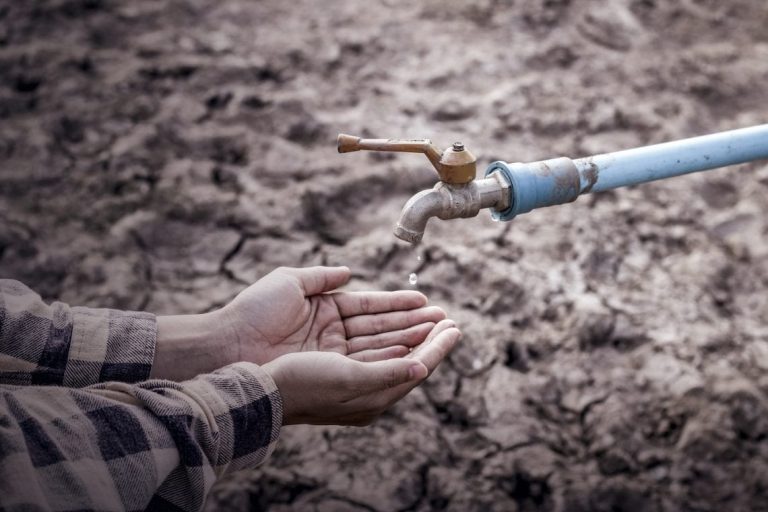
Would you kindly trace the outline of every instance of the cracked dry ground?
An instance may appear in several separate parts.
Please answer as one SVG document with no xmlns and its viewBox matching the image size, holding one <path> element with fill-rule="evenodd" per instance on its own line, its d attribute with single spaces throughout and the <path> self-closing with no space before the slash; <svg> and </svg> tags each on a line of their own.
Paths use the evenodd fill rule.
<svg viewBox="0 0 768 512">
<path fill-rule="evenodd" d="M 479 156 L 481 169 L 491 160 L 527 161 L 561 155 L 574 157 L 766 122 L 768 118 L 768 5 L 762 0 L 598 0 L 363 2 L 147 0 L 0 0 L 0 261 L 3 276 L 23 280 L 50 300 L 159 312 L 203 312 L 224 303 L 244 286 L 278 265 L 347 264 L 355 270 L 353 288 L 399 289 L 416 270 L 420 288 L 458 320 L 466 334 L 462 345 L 431 379 L 370 428 L 286 427 L 280 446 L 266 467 L 222 481 L 209 502 L 210 509 L 369 511 L 416 510 L 593 511 L 768 510 L 768 164 L 755 163 L 588 197 L 566 206 L 535 211 L 506 224 L 492 223 L 484 213 L 475 219 L 430 223 L 424 243 L 416 252 L 396 241 L 389 231 L 407 197 L 435 181 L 425 160 L 413 155 L 335 154 L 334 137 L 339 131 L 377 136 L 432 137 L 442 145 L 461 139 Z"/>
</svg>

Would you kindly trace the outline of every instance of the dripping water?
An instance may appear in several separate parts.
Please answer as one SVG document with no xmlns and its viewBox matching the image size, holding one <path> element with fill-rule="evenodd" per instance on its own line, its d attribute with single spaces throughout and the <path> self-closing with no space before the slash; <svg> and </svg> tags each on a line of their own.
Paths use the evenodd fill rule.
<svg viewBox="0 0 768 512">
<path fill-rule="evenodd" d="M 415 286 L 417 285 L 418 281 L 418 276 L 416 272 L 413 272 L 409 274 L 408 281 L 410 285 Z M 417 262 L 421 262 L 422 261 L 422 257 L 421 255 L 417 255 Z"/>
</svg>

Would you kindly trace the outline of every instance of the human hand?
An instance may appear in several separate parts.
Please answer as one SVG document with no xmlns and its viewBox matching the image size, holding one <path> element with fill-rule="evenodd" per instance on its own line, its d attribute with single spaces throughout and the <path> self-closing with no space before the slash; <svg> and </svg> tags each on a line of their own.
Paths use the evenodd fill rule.
<svg viewBox="0 0 768 512">
<path fill-rule="evenodd" d="M 426 307 L 427 297 L 415 291 L 377 292 L 331 292 L 349 281 L 350 271 L 345 267 L 312 267 L 303 269 L 278 268 L 243 291 L 224 308 L 200 315 L 159 316 L 156 350 L 151 377 L 184 380 L 237 361 L 246 361 L 264 364 L 284 354 L 303 351 L 325 351 L 354 356 L 362 362 L 406 356 L 411 348 L 421 343 L 436 323 L 445 318 L 445 313 L 438 307 Z"/>
<path fill-rule="evenodd" d="M 450 320 L 443 320 L 434 327 L 425 341 L 415 350 L 405 357 L 387 359 L 380 353 L 381 359 L 365 361 L 331 352 L 307 352 L 284 355 L 261 367 L 273 378 L 281 395 L 283 404 L 283 424 L 332 424 L 354 426 L 368 425 L 383 412 L 407 394 L 432 373 L 437 366 L 449 353 L 461 336 L 460 332 Z"/>
<path fill-rule="evenodd" d="M 350 280 L 350 270 L 346 267 L 283 268 L 275 270 L 243 291 L 229 304 L 222 309 L 223 323 L 231 329 L 233 343 L 237 344 L 243 359 L 262 364 L 288 353 L 307 351 L 325 351 L 348 355 L 357 354 L 363 359 L 375 359 L 381 356 L 398 357 L 406 355 L 410 348 L 420 344 L 439 321 L 446 317 L 439 307 L 426 307 L 427 298 L 417 291 L 375 292 L 332 292 Z"/>
</svg>

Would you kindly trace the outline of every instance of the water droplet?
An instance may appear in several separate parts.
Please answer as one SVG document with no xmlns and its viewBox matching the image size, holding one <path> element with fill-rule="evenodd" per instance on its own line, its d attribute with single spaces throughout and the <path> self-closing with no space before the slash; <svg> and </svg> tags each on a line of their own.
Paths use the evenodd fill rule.
<svg viewBox="0 0 768 512">
<path fill-rule="evenodd" d="M 472 363 L 472 367 L 474 371 L 480 370 L 483 366 L 483 361 L 479 359 L 474 359 Z"/>
<path fill-rule="evenodd" d="M 422 256 L 420 255 L 417 256 L 417 261 L 422 261 Z"/>
<path fill-rule="evenodd" d="M 408 280 L 410 284 L 415 286 L 417 284 L 418 278 L 417 274 L 415 273 L 411 273 Z"/>
<path fill-rule="evenodd" d="M 500 220 L 500 218 L 496 216 L 491 215 L 493 216 L 491 216 L 492 221 L 497 222 L 501 221 Z"/>
</svg>

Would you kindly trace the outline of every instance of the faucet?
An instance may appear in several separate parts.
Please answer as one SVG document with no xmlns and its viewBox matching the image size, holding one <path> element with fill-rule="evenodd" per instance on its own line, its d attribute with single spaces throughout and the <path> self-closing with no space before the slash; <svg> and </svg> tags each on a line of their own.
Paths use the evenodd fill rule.
<svg viewBox="0 0 768 512">
<path fill-rule="evenodd" d="M 407 201 L 395 226 L 394 235 L 407 242 L 418 244 L 422 239 L 427 223 L 432 216 L 444 220 L 476 216 L 482 208 L 493 208 L 502 211 L 508 208 L 510 182 L 505 177 L 502 172 L 494 172 L 481 179 L 476 179 L 476 158 L 461 142 L 457 142 L 442 152 L 428 139 L 405 140 L 401 139 L 365 139 L 340 133 L 337 143 L 339 154 L 361 150 L 424 153 L 438 174 L 439 181 L 432 189 L 421 191 Z"/>
<path fill-rule="evenodd" d="M 429 218 L 436 217 L 444 220 L 476 216 L 482 208 L 489 208 L 493 219 L 506 221 L 537 208 L 573 202 L 581 195 L 762 159 L 768 159 L 768 124 L 754 126 L 670 142 L 574 159 L 563 157 L 528 163 L 493 162 L 486 168 L 484 178 L 476 179 L 476 157 L 459 141 L 440 153 L 430 140 L 366 139 L 343 134 L 338 136 L 338 151 L 342 153 L 363 150 L 424 153 L 439 175 L 439 182 L 431 189 L 417 193 L 405 205 L 394 229 L 395 236 L 414 245 L 421 242 Z"/>
</svg>

